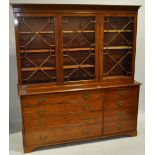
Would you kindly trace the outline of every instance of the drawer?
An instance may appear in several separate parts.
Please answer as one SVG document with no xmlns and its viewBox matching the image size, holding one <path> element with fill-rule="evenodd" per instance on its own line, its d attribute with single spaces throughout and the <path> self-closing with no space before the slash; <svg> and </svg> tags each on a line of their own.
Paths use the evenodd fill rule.
<svg viewBox="0 0 155 155">
<path fill-rule="evenodd" d="M 132 119 L 132 120 L 121 121 L 117 121 L 113 122 L 104 123 L 104 135 L 113 134 L 121 133 L 124 132 L 131 131 L 136 129 L 136 119 Z"/>
<path fill-rule="evenodd" d="M 102 110 L 103 105 L 102 101 L 94 101 L 88 100 L 90 101 L 80 102 L 67 102 L 61 103 L 51 104 L 47 106 L 39 106 L 31 108 L 23 108 L 23 114 L 24 118 L 39 119 L 39 118 L 50 117 L 58 115 L 64 115 L 72 113 L 83 112 L 94 111 L 98 110 Z"/>
<path fill-rule="evenodd" d="M 122 99 L 118 98 L 114 99 L 113 97 L 113 99 L 109 98 L 108 100 L 106 97 L 104 104 L 104 110 L 113 110 L 117 109 L 130 108 L 137 106 L 138 106 L 138 96 L 136 97 L 131 97 L 127 99 L 123 98 L 125 99 L 120 98 Z"/>
<path fill-rule="evenodd" d="M 95 90 L 91 91 L 85 91 L 69 92 L 62 93 L 50 94 L 33 95 L 26 96 L 22 96 L 21 99 L 22 103 L 24 107 L 35 107 L 37 105 L 46 105 L 58 103 L 64 102 L 68 102 L 83 101 L 91 100 L 102 99 L 102 91 L 100 90 Z"/>
<path fill-rule="evenodd" d="M 135 86 L 131 87 L 127 87 L 111 88 L 104 91 L 104 101 L 106 102 L 110 102 L 108 103 L 119 101 L 120 99 L 125 100 L 132 98 L 133 99 L 138 99 L 139 93 L 139 88 L 138 86 Z"/>
<path fill-rule="evenodd" d="M 78 126 L 71 127 L 67 126 L 62 128 L 56 128 L 45 130 L 35 131 L 29 132 L 25 132 L 24 137 L 24 141 L 25 145 L 29 146 L 30 145 L 39 145 L 37 146 L 44 144 L 44 145 L 48 144 L 52 144 L 60 142 L 65 142 L 75 140 L 79 140 L 83 139 L 88 138 L 99 136 L 101 136 L 102 130 L 102 125 L 100 124 L 92 124 L 94 125 Z"/>
<path fill-rule="evenodd" d="M 103 119 L 102 111 L 98 111 L 96 112 L 79 113 L 76 113 L 63 116 L 57 117 L 52 117 L 47 119 L 41 118 L 43 119 L 33 119 L 35 120 L 28 119 L 24 119 L 24 125 L 25 131 L 37 130 L 42 129 L 51 128 L 67 126 L 83 125 L 97 123 L 101 123 Z"/>
<path fill-rule="evenodd" d="M 105 109 L 104 114 L 104 122 L 109 122 L 118 121 L 122 120 L 121 121 L 133 119 L 136 119 L 137 115 L 137 107 L 133 107 L 135 108 L 126 109 L 116 110 L 106 111 Z"/>
</svg>

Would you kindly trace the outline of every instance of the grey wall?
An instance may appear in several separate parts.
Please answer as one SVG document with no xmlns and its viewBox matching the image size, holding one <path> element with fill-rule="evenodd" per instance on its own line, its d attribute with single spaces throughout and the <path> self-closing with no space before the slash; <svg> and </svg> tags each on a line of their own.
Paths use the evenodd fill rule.
<svg viewBox="0 0 155 155">
<path fill-rule="evenodd" d="M 145 67 L 144 63 L 145 59 L 145 39 L 144 41 L 145 35 L 145 25 L 144 12 L 145 14 L 144 7 L 144 1 L 142 0 L 107 0 L 89 0 L 89 5 L 90 4 L 103 4 L 124 5 L 142 5 L 142 6 L 139 11 L 138 20 L 137 44 L 136 67 L 135 78 L 135 79 L 143 84 L 141 87 L 140 96 L 140 105 L 140 109 L 139 111 L 140 115 L 144 113 L 145 101 L 145 81 L 144 77 L 145 73 Z M 10 35 L 9 44 L 10 50 L 9 54 L 10 64 L 10 71 L 9 69 L 10 74 L 9 78 L 10 84 L 10 103 L 9 101 L 10 107 L 10 119 L 9 123 L 10 127 L 10 132 L 13 132 L 21 130 L 21 115 L 19 99 L 17 93 L 17 69 L 16 65 L 15 46 L 15 36 L 14 31 L 13 16 L 12 9 L 10 6 Z M 51 0 L 28 0 L 30 1 L 22 0 L 12 0 L 9 2 L 14 3 L 28 3 L 26 2 L 33 3 L 51 3 Z M 66 3 L 66 1 L 64 0 L 53 0 L 52 3 Z M 67 0 L 67 4 L 72 3 L 72 4 L 77 3 L 76 1 L 72 0 Z M 87 0 L 79 0 L 78 3 L 82 3 L 87 4 L 88 2 Z"/>
</svg>

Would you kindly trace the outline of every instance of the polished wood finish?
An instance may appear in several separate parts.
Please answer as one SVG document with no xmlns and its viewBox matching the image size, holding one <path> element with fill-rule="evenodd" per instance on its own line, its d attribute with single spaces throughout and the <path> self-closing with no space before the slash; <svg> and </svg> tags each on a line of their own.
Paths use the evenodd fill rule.
<svg viewBox="0 0 155 155">
<path fill-rule="evenodd" d="M 85 141 L 107 137 L 120 135 L 137 136 L 137 120 L 140 83 L 134 81 L 136 46 L 137 14 L 139 6 L 86 5 L 60 4 L 12 4 L 15 18 L 15 23 L 16 49 L 18 72 L 18 91 L 21 102 L 23 133 L 23 144 L 25 153 L 31 152 L 35 149 L 44 146 Z"/>
</svg>

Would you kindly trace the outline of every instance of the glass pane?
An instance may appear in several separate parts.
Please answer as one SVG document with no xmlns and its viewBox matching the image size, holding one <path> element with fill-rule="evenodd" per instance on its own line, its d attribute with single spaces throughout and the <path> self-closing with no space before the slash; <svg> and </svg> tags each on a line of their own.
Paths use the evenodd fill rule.
<svg viewBox="0 0 155 155">
<path fill-rule="evenodd" d="M 54 21 L 54 17 L 19 17 L 18 20 L 19 29 L 20 49 L 20 53 L 22 72 L 22 78 L 23 84 L 46 83 L 49 82 L 54 82 L 56 81 L 55 50 L 55 38 Z"/>
<path fill-rule="evenodd" d="M 62 24 L 63 44 L 63 56 L 64 62 L 63 66 L 64 70 L 64 81 L 70 81 L 87 80 L 91 80 L 95 78 L 95 26 L 96 20 L 95 22 L 95 17 L 77 17 L 73 16 L 75 17 L 63 17 L 62 20 L 63 26 Z"/>
<path fill-rule="evenodd" d="M 103 77 L 118 76 L 126 76 L 124 77 L 131 76 L 132 74 L 132 58 L 133 38 L 133 34 L 134 18 L 132 17 L 104 17 L 104 30 L 103 57 Z"/>
</svg>

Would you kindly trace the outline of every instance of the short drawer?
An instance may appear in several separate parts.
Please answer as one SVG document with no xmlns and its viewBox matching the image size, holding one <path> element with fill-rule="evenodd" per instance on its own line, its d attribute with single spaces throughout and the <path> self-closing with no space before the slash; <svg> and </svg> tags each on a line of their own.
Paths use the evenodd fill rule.
<svg viewBox="0 0 155 155">
<path fill-rule="evenodd" d="M 127 99 L 123 98 L 125 99 L 120 98 L 112 99 L 108 98 L 110 99 L 105 99 L 104 104 L 104 110 L 112 110 L 119 109 L 130 108 L 134 107 L 138 105 L 138 96 L 136 97 L 131 97 Z"/>
<path fill-rule="evenodd" d="M 108 102 L 112 102 L 113 100 L 120 99 L 136 98 L 138 97 L 139 93 L 139 86 L 134 86 L 130 87 L 124 87 L 110 88 L 105 90 L 104 93 L 104 100 Z"/>
<path fill-rule="evenodd" d="M 43 106 L 38 106 L 31 108 L 23 108 L 23 114 L 24 118 L 38 119 L 46 117 L 46 118 L 49 117 L 64 115 L 72 113 L 83 112 L 94 111 L 98 110 L 102 110 L 103 105 L 102 100 L 94 101 L 88 100 L 90 101 L 81 102 L 83 101 L 67 102 L 61 103 L 51 104 L 47 106 L 41 105 Z"/>
<path fill-rule="evenodd" d="M 104 135 L 114 134 L 121 133 L 134 130 L 136 129 L 136 119 L 133 119 L 124 121 L 119 121 L 104 123 Z"/>
<path fill-rule="evenodd" d="M 97 123 L 101 123 L 103 119 L 102 111 L 97 111 L 95 112 L 77 113 L 65 115 L 66 116 L 55 117 L 51 117 L 47 119 L 46 118 L 38 119 L 30 120 L 32 119 L 24 119 L 24 127 L 25 131 L 37 130 L 42 129 L 51 128 L 67 126 L 83 125 Z"/>
<path fill-rule="evenodd" d="M 24 137 L 24 141 L 25 145 L 29 146 L 30 145 L 39 145 L 37 146 L 44 144 L 53 144 L 59 142 L 65 142 L 75 140 L 81 140 L 87 138 L 95 137 L 97 136 L 101 136 L 102 132 L 102 125 L 100 124 L 93 124 L 89 125 L 81 126 L 76 126 L 72 127 L 72 128 L 68 126 L 61 128 L 56 128 L 45 130 L 35 131 L 29 132 L 25 132 Z"/>
<path fill-rule="evenodd" d="M 56 103 L 67 102 L 81 101 L 92 100 L 102 99 L 102 91 L 100 90 L 95 90 L 91 91 L 85 91 L 69 92 L 62 93 L 50 94 L 33 95 L 23 96 L 22 95 L 21 100 L 24 107 L 35 107 L 37 105 L 47 105 Z"/>
<path fill-rule="evenodd" d="M 137 107 L 133 107 L 133 108 L 117 110 L 106 111 L 105 109 L 104 114 L 104 122 L 108 122 L 121 121 L 133 119 L 136 119 L 137 115 Z"/>
</svg>

